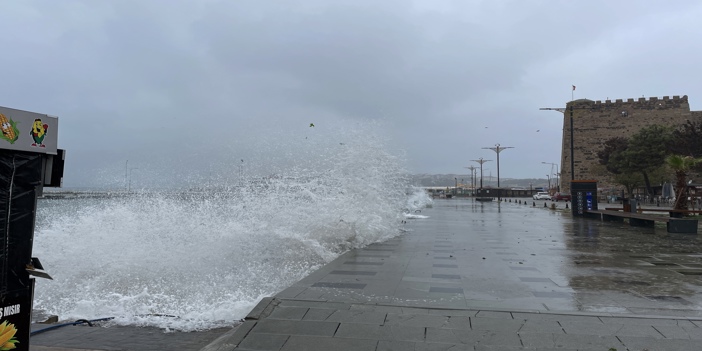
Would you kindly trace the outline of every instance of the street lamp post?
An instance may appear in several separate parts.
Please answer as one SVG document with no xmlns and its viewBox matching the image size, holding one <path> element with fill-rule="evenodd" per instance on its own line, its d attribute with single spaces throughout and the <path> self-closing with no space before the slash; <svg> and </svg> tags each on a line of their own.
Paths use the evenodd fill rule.
<svg viewBox="0 0 702 351">
<path fill-rule="evenodd" d="M 556 163 L 544 162 L 540 162 L 543 164 L 547 164 L 552 166 L 551 171 L 552 175 L 556 175 L 556 186 L 557 192 L 560 192 L 559 177 L 560 173 L 559 172 L 559 165 Z M 553 173 L 554 170 L 554 166 L 556 168 L 556 172 L 557 173 Z"/>
<path fill-rule="evenodd" d="M 475 193 L 475 178 L 474 174 L 476 171 L 477 167 L 473 166 L 468 166 L 470 167 L 463 167 L 471 170 L 471 182 L 472 194 L 474 197 Z"/>
<path fill-rule="evenodd" d="M 480 164 L 480 170 L 481 174 L 480 179 L 480 189 L 482 193 L 483 183 L 483 164 L 492 160 L 484 160 L 482 157 L 477 160 L 471 160 Z"/>
<path fill-rule="evenodd" d="M 457 179 L 455 176 L 454 180 L 455 179 L 454 195 L 455 198 L 457 195 L 457 188 L 458 186 Z"/>
<path fill-rule="evenodd" d="M 574 169 L 574 128 L 573 123 L 574 101 L 572 96 L 569 108 L 567 103 L 565 108 L 540 108 L 540 110 L 554 110 L 560 112 L 564 114 L 569 110 L 569 123 L 570 145 L 570 172 L 571 180 L 570 178 L 569 189 L 572 185 L 573 180 L 575 180 Z M 561 159 L 565 162 L 565 156 Z M 565 131 L 563 136 L 565 139 Z"/>
<path fill-rule="evenodd" d="M 495 151 L 497 155 L 497 181 L 498 201 L 500 201 L 500 196 L 501 192 L 500 185 L 500 165 L 499 158 L 500 152 L 506 149 L 512 148 L 514 147 L 506 147 L 502 146 L 501 147 L 499 143 L 492 147 L 485 147 L 482 149 L 489 149 Z"/>
<path fill-rule="evenodd" d="M 549 174 L 545 174 L 547 175 L 548 185 L 548 191 L 550 195 L 551 187 L 551 183 L 550 176 Z"/>
</svg>

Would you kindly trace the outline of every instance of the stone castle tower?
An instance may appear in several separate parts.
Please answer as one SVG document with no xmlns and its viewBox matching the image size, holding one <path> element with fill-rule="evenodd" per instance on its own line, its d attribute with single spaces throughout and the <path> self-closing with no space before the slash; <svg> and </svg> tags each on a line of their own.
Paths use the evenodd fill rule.
<svg viewBox="0 0 702 351">
<path fill-rule="evenodd" d="M 570 193 L 571 167 L 571 121 L 571 106 L 572 110 L 573 131 L 574 179 L 579 180 L 586 180 L 597 179 L 599 188 L 614 186 L 610 176 L 593 175 L 599 167 L 598 152 L 603 149 L 604 142 L 614 137 L 630 137 L 644 127 L 653 125 L 678 126 L 690 121 L 702 121 L 702 111 L 690 111 L 688 96 L 665 96 L 661 99 L 656 97 L 621 100 L 594 101 L 585 99 L 575 100 L 567 103 L 564 113 L 561 166 L 561 192 Z"/>
</svg>

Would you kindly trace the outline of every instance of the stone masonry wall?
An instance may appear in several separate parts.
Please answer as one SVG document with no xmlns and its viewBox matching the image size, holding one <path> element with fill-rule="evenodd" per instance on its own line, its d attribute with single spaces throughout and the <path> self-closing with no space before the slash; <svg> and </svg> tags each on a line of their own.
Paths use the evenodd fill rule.
<svg viewBox="0 0 702 351">
<path fill-rule="evenodd" d="M 690 111 L 688 100 L 688 96 L 665 96 L 661 99 L 656 97 L 638 99 L 595 101 L 583 99 L 569 102 L 564 113 L 563 144 L 561 162 L 561 192 L 570 193 L 571 166 L 570 159 L 570 108 L 573 107 L 574 151 L 574 179 L 583 180 L 597 179 L 599 188 L 606 188 L 615 186 L 610 176 L 595 175 L 600 168 L 597 153 L 603 148 L 604 142 L 614 137 L 630 137 L 644 127 L 652 125 L 660 125 L 675 126 L 683 124 L 688 120 L 702 120 L 702 111 Z"/>
</svg>

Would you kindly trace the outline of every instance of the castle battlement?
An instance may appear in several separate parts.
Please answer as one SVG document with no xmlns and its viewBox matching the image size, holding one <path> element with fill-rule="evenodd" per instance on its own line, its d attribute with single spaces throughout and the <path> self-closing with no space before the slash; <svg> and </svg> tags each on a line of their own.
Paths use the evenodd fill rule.
<svg viewBox="0 0 702 351">
<path fill-rule="evenodd" d="M 682 108 L 689 109 L 688 100 L 687 95 L 680 96 L 676 95 L 674 96 L 652 97 L 646 98 L 642 97 L 637 99 L 631 98 L 626 99 L 607 100 L 603 101 L 599 100 L 594 101 L 585 99 L 576 100 L 568 103 L 568 106 L 573 105 L 575 109 L 588 109 L 593 111 L 626 108 L 647 110 L 660 109 L 671 109 Z"/>
<path fill-rule="evenodd" d="M 571 137 L 571 122 L 573 133 L 573 167 L 574 179 L 597 179 L 600 185 L 604 187 L 611 187 L 616 185 L 610 175 L 602 171 L 597 154 L 602 149 L 605 142 L 613 137 L 623 137 L 628 138 L 635 134 L 644 127 L 655 125 L 676 127 L 691 121 L 702 121 L 702 111 L 691 111 L 687 95 L 680 96 L 676 95 L 659 97 L 621 99 L 598 101 L 583 99 L 568 102 L 563 115 L 563 137 L 562 142 L 561 173 L 563 181 L 561 187 L 561 191 L 569 191 L 571 175 L 570 159 Z M 568 110 L 573 107 L 573 119 Z"/>
</svg>

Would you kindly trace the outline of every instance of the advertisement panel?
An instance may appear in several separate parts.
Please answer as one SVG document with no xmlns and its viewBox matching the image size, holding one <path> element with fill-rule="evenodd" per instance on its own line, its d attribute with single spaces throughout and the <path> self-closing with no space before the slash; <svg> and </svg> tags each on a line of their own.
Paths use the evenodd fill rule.
<svg viewBox="0 0 702 351">
<path fill-rule="evenodd" d="M 0 350 L 14 350 L 18 351 L 29 350 L 29 345 L 32 302 L 33 302 L 33 291 L 34 281 L 32 278 L 30 286 L 25 289 L 13 291 L 6 294 L 0 301 Z"/>
<path fill-rule="evenodd" d="M 42 114 L 9 108 L 0 106 L 0 148 L 3 149 L 41 153 L 55 155 L 57 152 L 58 118 Z"/>
</svg>

